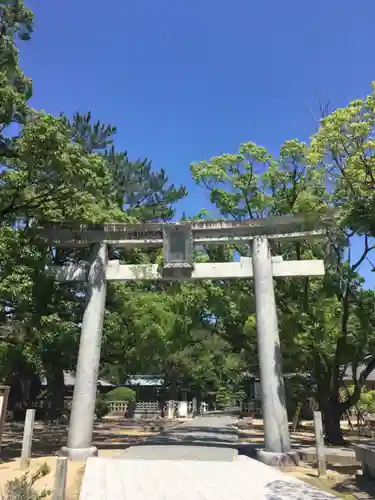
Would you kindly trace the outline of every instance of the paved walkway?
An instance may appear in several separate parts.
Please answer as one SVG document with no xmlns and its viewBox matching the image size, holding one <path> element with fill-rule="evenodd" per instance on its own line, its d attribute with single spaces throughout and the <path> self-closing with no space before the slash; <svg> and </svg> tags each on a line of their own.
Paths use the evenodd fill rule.
<svg viewBox="0 0 375 500">
<path fill-rule="evenodd" d="M 115 457 L 120 459 L 173 460 L 216 461 L 232 461 L 237 458 L 238 454 L 237 448 L 238 434 L 238 430 L 236 424 L 236 418 L 232 416 L 212 414 L 205 417 L 198 417 L 182 424 L 164 433 L 149 439 L 143 444 L 131 447 Z"/>
<path fill-rule="evenodd" d="M 276 500 L 331 500 L 335 498 L 308 485 L 252 459 L 238 455 L 236 448 L 237 432 L 234 417 L 213 415 L 194 419 L 148 441 L 146 445 L 134 446 L 112 458 L 90 458 L 87 463 L 79 500 Z"/>
</svg>

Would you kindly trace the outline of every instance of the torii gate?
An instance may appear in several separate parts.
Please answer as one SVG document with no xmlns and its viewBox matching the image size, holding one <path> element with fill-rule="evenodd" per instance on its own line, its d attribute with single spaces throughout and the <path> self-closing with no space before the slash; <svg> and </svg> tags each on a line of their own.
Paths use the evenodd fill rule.
<svg viewBox="0 0 375 500">
<path fill-rule="evenodd" d="M 62 450 L 71 460 L 81 460 L 97 454 L 97 449 L 92 446 L 92 436 L 106 294 L 106 281 L 111 280 L 138 280 L 225 279 L 254 278 L 256 305 L 257 338 L 261 387 L 261 396 L 264 425 L 265 449 L 258 452 L 259 460 L 272 465 L 298 461 L 298 454 L 291 450 L 285 401 L 285 392 L 281 366 L 280 345 L 273 278 L 283 277 L 324 276 L 324 264 L 322 260 L 284 261 L 281 256 L 271 257 L 269 240 L 293 241 L 323 236 L 333 220 L 329 217 L 279 216 L 270 218 L 242 221 L 202 221 L 167 223 L 82 225 L 51 223 L 37 229 L 38 236 L 53 247 L 91 247 L 91 258 L 88 264 L 62 266 L 55 269 L 56 277 L 60 282 L 75 281 L 87 281 L 87 299 L 82 325 L 67 447 Z M 222 245 L 234 244 L 245 245 L 252 243 L 252 258 L 242 258 L 237 262 L 207 263 L 193 263 L 193 245 L 209 244 Z M 108 245 L 131 248 L 148 247 L 164 247 L 164 264 L 124 265 L 115 260 L 108 261 Z"/>
</svg>

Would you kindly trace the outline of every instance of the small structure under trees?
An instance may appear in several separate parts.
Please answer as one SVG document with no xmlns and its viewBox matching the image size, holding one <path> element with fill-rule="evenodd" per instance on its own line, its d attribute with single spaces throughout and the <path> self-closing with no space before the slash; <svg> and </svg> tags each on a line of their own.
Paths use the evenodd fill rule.
<svg viewBox="0 0 375 500">
<path fill-rule="evenodd" d="M 151 375 L 147 374 L 143 375 L 138 374 L 129 376 L 124 382 L 123 385 L 130 388 L 135 391 L 137 401 L 145 400 L 148 401 L 159 401 L 159 393 L 164 384 L 164 379 L 163 375 Z"/>
</svg>

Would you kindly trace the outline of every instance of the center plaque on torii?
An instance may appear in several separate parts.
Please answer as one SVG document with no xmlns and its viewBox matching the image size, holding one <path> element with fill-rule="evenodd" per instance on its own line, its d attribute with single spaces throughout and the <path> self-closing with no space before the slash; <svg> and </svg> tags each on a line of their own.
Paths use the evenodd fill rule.
<svg viewBox="0 0 375 500">
<path fill-rule="evenodd" d="M 287 277 L 324 276 L 324 262 L 320 260 L 302 260 L 284 261 L 282 256 L 272 256 L 269 241 L 294 241 L 323 237 L 336 223 L 334 215 L 306 215 L 280 216 L 261 219 L 238 221 L 191 221 L 171 223 L 119 224 L 85 225 L 50 223 L 34 229 L 38 236 L 52 247 L 91 247 L 90 262 L 57 267 L 49 270 L 59 282 L 87 282 L 86 304 L 82 324 L 72 408 L 69 427 L 68 446 L 62 451 L 73 460 L 82 460 L 97 453 L 96 447 L 92 447 L 92 436 L 106 294 L 106 282 L 112 280 L 126 281 L 151 280 L 254 279 L 258 351 L 261 387 L 262 412 L 264 421 L 265 449 L 257 451 L 260 460 L 271 465 L 278 465 L 298 462 L 298 453 L 291 450 L 285 401 L 284 381 L 282 376 L 280 346 L 274 288 L 274 279 Z M 252 255 L 233 262 L 194 263 L 194 246 L 207 245 L 251 245 Z M 135 265 L 123 264 L 116 260 L 108 261 L 108 246 L 115 248 L 135 248 L 162 247 L 164 251 L 163 265 L 145 264 Z"/>
<path fill-rule="evenodd" d="M 164 253 L 163 276 L 166 279 L 190 279 L 194 268 L 193 255 L 193 236 L 191 224 L 187 223 L 182 223 L 180 224 L 167 224 L 163 226 L 163 247 Z"/>
</svg>

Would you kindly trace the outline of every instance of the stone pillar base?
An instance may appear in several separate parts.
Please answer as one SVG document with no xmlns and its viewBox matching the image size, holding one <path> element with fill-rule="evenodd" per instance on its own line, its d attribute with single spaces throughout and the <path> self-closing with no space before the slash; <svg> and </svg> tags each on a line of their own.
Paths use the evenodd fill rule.
<svg viewBox="0 0 375 500">
<path fill-rule="evenodd" d="M 168 401 L 167 403 L 166 414 L 166 418 L 169 419 L 173 419 L 174 417 L 174 408 L 171 401 Z"/>
<path fill-rule="evenodd" d="M 295 467 L 299 465 L 300 461 L 298 452 L 292 450 L 284 453 L 272 452 L 261 449 L 256 450 L 256 458 L 261 462 L 269 466 L 278 468 L 283 469 L 287 469 Z"/>
<path fill-rule="evenodd" d="M 75 448 L 63 447 L 60 451 L 61 455 L 67 457 L 69 460 L 74 461 L 82 461 L 86 460 L 91 457 L 97 457 L 98 455 L 98 450 L 96 447 L 82 448 Z"/>
<path fill-rule="evenodd" d="M 186 401 L 179 401 L 178 406 L 179 414 L 180 418 L 187 418 L 188 416 L 188 405 Z"/>
</svg>

